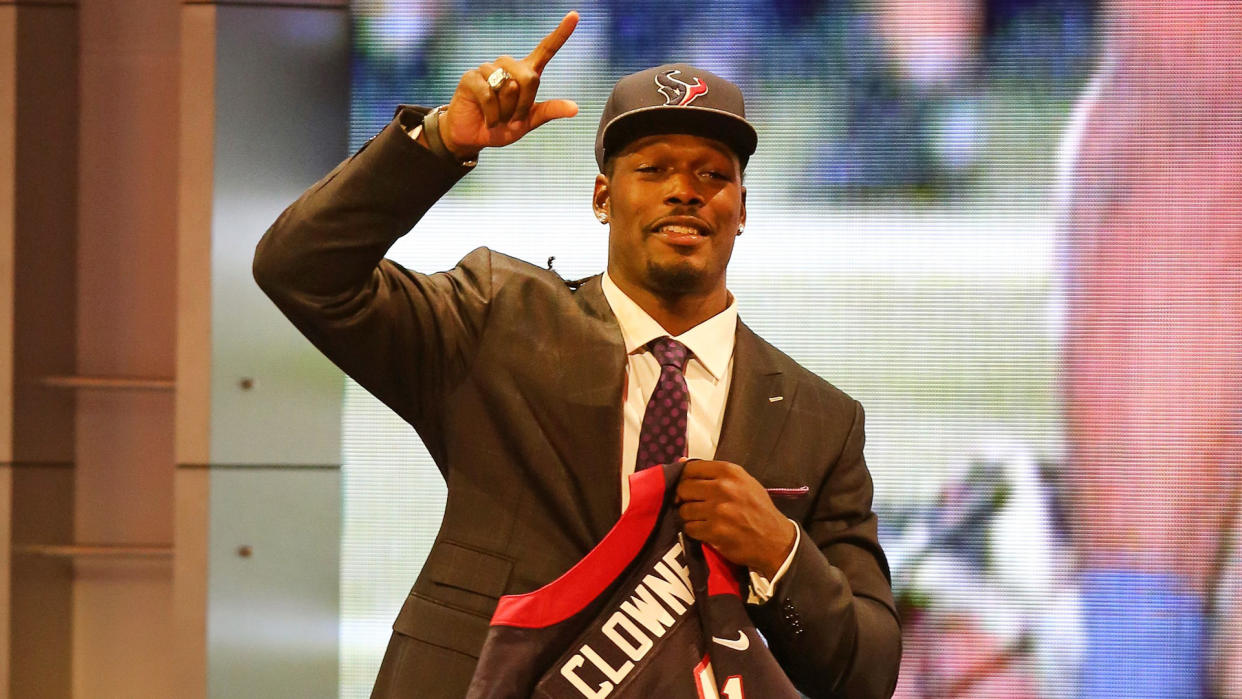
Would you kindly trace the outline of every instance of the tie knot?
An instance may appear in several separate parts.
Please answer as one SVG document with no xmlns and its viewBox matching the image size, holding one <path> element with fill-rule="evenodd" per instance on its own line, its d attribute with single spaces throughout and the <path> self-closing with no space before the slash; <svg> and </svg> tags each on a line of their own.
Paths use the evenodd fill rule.
<svg viewBox="0 0 1242 699">
<path fill-rule="evenodd" d="M 647 345 L 661 366 L 670 366 L 675 368 L 679 371 L 683 371 L 689 355 L 689 350 L 685 345 L 669 337 L 665 336 L 655 339 Z"/>
</svg>

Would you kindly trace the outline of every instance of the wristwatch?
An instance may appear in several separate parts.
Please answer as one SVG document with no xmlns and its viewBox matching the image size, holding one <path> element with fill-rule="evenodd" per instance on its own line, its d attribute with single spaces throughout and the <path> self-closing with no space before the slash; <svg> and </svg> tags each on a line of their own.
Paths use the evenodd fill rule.
<svg viewBox="0 0 1242 699">
<path fill-rule="evenodd" d="M 405 129 L 407 134 L 413 139 L 417 141 L 420 134 L 424 134 L 428 149 L 435 155 L 444 160 L 450 161 L 461 167 L 474 167 L 477 163 L 477 159 L 460 160 L 446 147 L 439 129 L 439 123 L 440 115 L 447 110 L 447 106 L 442 105 L 427 112 L 421 122 L 411 128 Z"/>
</svg>

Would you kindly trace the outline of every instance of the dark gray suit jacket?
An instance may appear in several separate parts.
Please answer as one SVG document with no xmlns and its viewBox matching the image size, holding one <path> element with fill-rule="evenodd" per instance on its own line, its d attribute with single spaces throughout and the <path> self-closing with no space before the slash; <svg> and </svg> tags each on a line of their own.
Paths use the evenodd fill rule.
<svg viewBox="0 0 1242 699">
<path fill-rule="evenodd" d="M 397 121 L 419 119 L 419 111 L 405 110 L 384 131 L 309 190 L 280 216 L 259 244 L 254 263 L 255 279 L 288 317 L 321 351 L 416 428 L 448 483 L 446 513 L 434 547 L 396 621 L 373 696 L 459 697 L 464 693 L 499 596 L 534 590 L 563 573 L 600 540 L 618 517 L 625 353 L 619 329 L 596 276 L 574 291 L 556 274 L 481 247 L 447 273 L 416 274 L 382 257 L 466 171 L 439 160 L 405 136 Z M 809 696 L 871 697 L 891 694 L 900 656 L 900 636 L 885 559 L 877 540 L 871 480 L 863 459 L 863 416 L 860 404 L 803 368 L 739 323 L 732 382 L 716 458 L 741 464 L 769 488 L 810 487 L 807 497 L 777 502 L 803 529 L 801 546 L 771 602 L 751 608 L 754 620 L 790 677 Z"/>
</svg>

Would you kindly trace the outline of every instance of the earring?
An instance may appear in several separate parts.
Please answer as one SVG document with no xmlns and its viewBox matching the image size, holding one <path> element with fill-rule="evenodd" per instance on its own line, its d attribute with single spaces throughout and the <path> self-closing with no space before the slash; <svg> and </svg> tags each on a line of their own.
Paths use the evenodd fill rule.
<svg viewBox="0 0 1242 699">
<path fill-rule="evenodd" d="M 607 214 L 603 211 L 596 211 L 595 214 L 598 221 L 602 224 L 608 223 L 608 218 Z"/>
<path fill-rule="evenodd" d="M 737 234 L 738 236 L 742 235 L 745 229 L 745 224 L 740 224 L 737 230 Z"/>
</svg>

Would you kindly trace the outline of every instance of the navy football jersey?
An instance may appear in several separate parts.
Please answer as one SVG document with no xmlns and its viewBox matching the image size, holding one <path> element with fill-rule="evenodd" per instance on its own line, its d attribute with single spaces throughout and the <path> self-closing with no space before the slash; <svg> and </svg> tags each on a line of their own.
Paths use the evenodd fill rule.
<svg viewBox="0 0 1242 699">
<path fill-rule="evenodd" d="M 473 698 L 667 697 L 671 699 L 724 699 L 800 697 L 746 615 L 739 579 L 741 572 L 710 548 L 680 534 L 673 501 L 682 463 L 643 470 L 629 477 L 631 501 L 619 520 L 600 543 L 564 575 L 532 593 L 501 597 L 467 696 Z"/>
</svg>

